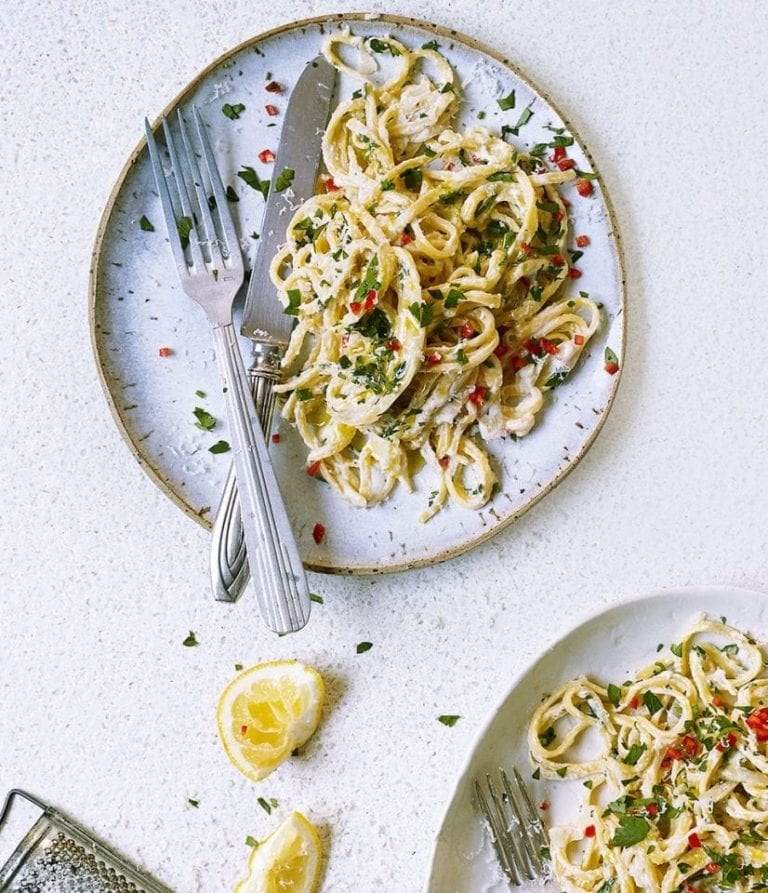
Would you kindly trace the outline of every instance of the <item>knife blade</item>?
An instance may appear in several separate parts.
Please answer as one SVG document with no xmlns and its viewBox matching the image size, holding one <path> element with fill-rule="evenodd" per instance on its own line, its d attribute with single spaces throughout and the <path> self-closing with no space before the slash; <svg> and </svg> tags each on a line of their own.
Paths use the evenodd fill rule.
<svg viewBox="0 0 768 893">
<path fill-rule="evenodd" d="M 241 329 L 242 334 L 253 340 L 253 361 L 248 372 L 256 408 L 265 436 L 269 437 L 275 399 L 272 385 L 281 378 L 280 362 L 285 351 L 295 319 L 285 313 L 269 274 L 269 267 L 280 244 L 284 239 L 287 225 L 296 207 L 314 194 L 321 155 L 322 138 L 329 118 L 336 81 L 336 69 L 320 56 L 307 65 L 294 87 L 286 111 L 274 168 L 273 184 L 267 198 L 259 244 L 248 287 Z M 211 579 L 215 599 L 227 602 L 235 602 L 249 581 L 249 572 L 234 472 L 231 467 L 212 528 Z M 289 189 L 279 192 L 273 187 L 283 170 L 293 170 L 293 179 Z"/>
<path fill-rule="evenodd" d="M 266 202 L 258 249 L 253 266 L 245 303 L 241 332 L 245 336 L 263 343 L 287 345 L 294 319 L 284 312 L 269 274 L 270 265 L 279 246 L 285 239 L 286 226 L 296 208 L 314 194 L 321 155 L 321 145 L 329 115 L 336 78 L 336 70 L 322 55 L 307 65 L 292 92 L 285 116 L 274 168 L 275 172 Z M 294 173 L 289 187 L 278 193 L 274 185 L 288 170 Z"/>
</svg>

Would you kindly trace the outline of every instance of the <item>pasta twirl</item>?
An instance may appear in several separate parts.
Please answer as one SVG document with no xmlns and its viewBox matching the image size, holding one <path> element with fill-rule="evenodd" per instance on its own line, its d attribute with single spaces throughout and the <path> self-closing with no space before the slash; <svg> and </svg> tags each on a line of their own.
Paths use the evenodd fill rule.
<svg viewBox="0 0 768 893">
<path fill-rule="evenodd" d="M 329 61 L 360 80 L 360 89 L 333 113 L 322 145 L 327 174 L 326 191 L 302 204 L 289 223 L 286 244 L 275 257 L 270 271 L 287 310 L 298 318 L 284 362 L 291 375 L 278 389 L 287 395 L 282 414 L 295 425 L 309 448 L 309 461 L 346 500 L 361 507 L 382 501 L 399 482 L 410 490 L 414 472 L 426 464 L 436 480 L 421 520 L 426 520 L 450 500 L 466 508 L 479 508 L 491 498 L 496 478 L 484 444 L 495 437 L 527 435 L 543 405 L 545 392 L 565 380 L 599 323 L 599 309 L 589 298 L 561 294 L 570 269 L 567 262 L 568 218 L 556 185 L 573 178 L 573 171 L 552 171 L 480 126 L 460 132 L 450 127 L 457 105 L 457 87 L 451 65 L 433 48 L 409 49 L 390 37 L 386 41 L 340 33 L 327 38 L 324 51 Z M 377 85 L 370 78 L 377 70 L 376 53 L 392 72 Z M 355 68 L 344 60 L 351 52 L 359 55 Z"/>
</svg>

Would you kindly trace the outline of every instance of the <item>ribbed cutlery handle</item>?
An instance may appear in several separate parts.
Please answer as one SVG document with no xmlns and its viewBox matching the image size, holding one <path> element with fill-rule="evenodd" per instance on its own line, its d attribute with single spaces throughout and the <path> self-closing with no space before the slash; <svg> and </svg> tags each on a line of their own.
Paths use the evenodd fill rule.
<svg viewBox="0 0 768 893">
<path fill-rule="evenodd" d="M 224 602 L 236 602 L 250 579 L 234 465 L 231 464 L 212 529 L 211 558 L 211 584 L 215 599 Z M 247 372 L 257 414 L 265 437 L 269 436 L 275 403 L 274 384 L 280 377 L 279 362 L 281 353 L 260 350 L 258 345 L 254 364 Z"/>
<path fill-rule="evenodd" d="M 311 608 L 308 586 L 302 563 L 279 490 L 263 433 L 250 392 L 234 328 L 229 324 L 214 326 L 215 353 L 224 385 L 224 395 L 229 425 L 247 558 L 261 612 L 267 625 L 274 631 L 280 634 L 300 630 L 307 622 Z"/>
</svg>

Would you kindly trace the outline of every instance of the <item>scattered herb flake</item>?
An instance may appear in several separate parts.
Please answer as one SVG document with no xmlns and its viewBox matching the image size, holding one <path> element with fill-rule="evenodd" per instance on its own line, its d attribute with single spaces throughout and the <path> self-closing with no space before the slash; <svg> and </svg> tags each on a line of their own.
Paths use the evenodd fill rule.
<svg viewBox="0 0 768 893">
<path fill-rule="evenodd" d="M 608 698 L 610 702 L 614 707 L 618 706 L 619 702 L 621 698 L 621 688 L 612 683 L 608 685 L 607 692 Z"/>
<path fill-rule="evenodd" d="M 140 229 L 146 232 L 154 232 L 155 228 L 149 219 L 143 214 L 139 221 Z"/>
<path fill-rule="evenodd" d="M 462 717 L 459 715 L 441 715 L 437 717 L 439 722 L 448 727 L 453 727 L 458 721 Z"/>
<path fill-rule="evenodd" d="M 189 635 L 182 641 L 183 646 L 188 647 L 193 647 L 199 645 L 196 635 L 193 631 L 189 631 Z"/>
<path fill-rule="evenodd" d="M 225 193 L 227 201 L 232 203 L 241 201 L 236 192 L 232 186 L 228 184 Z"/>
<path fill-rule="evenodd" d="M 499 107 L 504 111 L 514 109 L 516 105 L 516 99 L 515 90 L 513 89 L 508 95 L 497 100 Z"/>
<path fill-rule="evenodd" d="M 259 846 L 259 842 L 251 835 L 247 835 L 245 842 L 247 846 L 254 847 Z"/>
<path fill-rule="evenodd" d="M 373 647 L 373 643 L 364 641 L 357 644 L 356 649 L 356 654 L 361 654 L 367 652 Z"/>
<path fill-rule="evenodd" d="M 289 302 L 287 307 L 283 310 L 286 315 L 298 316 L 299 309 L 301 298 L 301 293 L 299 289 L 289 289 L 286 293 Z"/>
<path fill-rule="evenodd" d="M 236 120 L 240 118 L 241 113 L 247 109 L 245 105 L 241 103 L 233 104 L 225 103 L 222 107 L 222 111 L 225 116 L 232 120 Z"/>
<path fill-rule="evenodd" d="M 643 695 L 643 703 L 648 709 L 651 715 L 652 715 L 661 710 L 663 705 L 655 694 L 651 691 L 646 691 Z"/>
<path fill-rule="evenodd" d="M 436 40 L 431 40 L 431 41 L 424 43 L 421 48 L 425 50 L 429 50 L 438 51 L 439 49 L 439 45 Z"/>
<path fill-rule="evenodd" d="M 309 597 L 311 602 L 320 604 L 324 604 L 323 597 L 319 595 L 314 593 L 310 593 Z"/>
<path fill-rule="evenodd" d="M 270 184 L 269 180 L 261 179 L 253 167 L 248 166 L 244 166 L 242 170 L 238 171 L 237 176 L 252 188 L 260 192 L 266 201 L 269 192 Z"/>
<path fill-rule="evenodd" d="M 209 451 L 213 454 L 220 454 L 224 453 L 229 452 L 231 448 L 229 443 L 223 440 L 219 440 L 210 447 L 209 446 Z"/>
<path fill-rule="evenodd" d="M 267 814 L 271 814 L 272 809 L 272 805 L 266 799 L 262 797 L 258 797 L 257 802 Z"/>
<path fill-rule="evenodd" d="M 624 814 L 619 817 L 619 828 L 616 829 L 614 836 L 610 842 L 610 846 L 619 847 L 628 847 L 638 843 L 646 838 L 650 830 L 650 825 L 643 817 Z"/>
<path fill-rule="evenodd" d="M 191 798 L 188 798 L 188 803 L 192 806 L 196 808 L 200 807 L 199 806 L 199 801 L 195 799 Z"/>
<path fill-rule="evenodd" d="M 200 407 L 195 407 L 193 413 L 197 420 L 196 427 L 205 431 L 211 431 L 215 428 L 217 423 L 215 417 L 214 417 L 204 409 Z"/>
<path fill-rule="evenodd" d="M 281 192 L 290 187 L 293 182 L 295 174 L 294 170 L 290 168 L 284 168 L 278 176 L 274 187 L 277 192 Z"/>
</svg>

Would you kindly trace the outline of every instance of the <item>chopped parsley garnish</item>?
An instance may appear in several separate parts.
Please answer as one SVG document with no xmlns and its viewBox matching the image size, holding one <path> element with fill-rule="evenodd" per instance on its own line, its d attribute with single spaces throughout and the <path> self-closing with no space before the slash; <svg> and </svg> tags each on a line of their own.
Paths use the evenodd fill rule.
<svg viewBox="0 0 768 893">
<path fill-rule="evenodd" d="M 651 691 L 646 691 L 643 695 L 643 702 L 651 714 L 652 715 L 661 710 L 663 705 L 655 694 Z"/>
<path fill-rule="evenodd" d="M 324 604 L 323 597 L 319 595 L 314 593 L 309 594 L 310 601 L 319 604 Z"/>
<path fill-rule="evenodd" d="M 197 419 L 196 426 L 198 429 L 206 431 L 212 431 L 215 427 L 217 423 L 215 418 L 209 413 L 201 407 L 195 407 L 193 413 Z"/>
<path fill-rule="evenodd" d="M 463 292 L 456 288 L 450 288 L 448 294 L 445 299 L 444 306 L 447 309 L 454 309 L 464 298 Z"/>
<path fill-rule="evenodd" d="M 412 190 L 419 190 L 421 187 L 423 179 L 423 171 L 419 168 L 408 168 L 401 176 L 403 182 L 407 189 Z"/>
<path fill-rule="evenodd" d="M 251 835 L 247 835 L 245 841 L 246 845 L 251 847 L 255 847 L 259 846 L 259 842 Z"/>
<path fill-rule="evenodd" d="M 194 395 L 200 398 L 204 398 L 206 397 L 206 393 L 201 390 L 197 390 Z"/>
<path fill-rule="evenodd" d="M 624 814 L 619 816 L 619 828 L 616 829 L 614 836 L 610 842 L 610 846 L 621 847 L 628 847 L 638 843 L 646 838 L 650 830 L 651 826 L 645 819 L 640 816 L 636 816 Z"/>
<path fill-rule="evenodd" d="M 541 733 L 538 737 L 540 742 L 542 746 L 546 748 L 554 741 L 556 737 L 556 733 L 554 727 L 549 727 Z"/>
<path fill-rule="evenodd" d="M 177 229 L 181 242 L 182 249 L 186 249 L 189 244 L 189 236 L 193 227 L 193 221 L 188 216 L 182 216 L 177 222 Z"/>
<path fill-rule="evenodd" d="M 241 113 L 247 109 L 245 105 L 241 103 L 233 104 L 225 103 L 222 107 L 222 111 L 224 115 L 232 120 L 236 120 L 240 118 Z"/>
<path fill-rule="evenodd" d="M 192 806 L 196 808 L 200 807 L 199 806 L 199 801 L 195 799 L 191 798 L 188 798 L 188 803 Z"/>
<path fill-rule="evenodd" d="M 515 90 L 513 89 L 508 95 L 497 100 L 499 107 L 504 111 L 514 109 L 516 105 L 516 99 Z"/>
<path fill-rule="evenodd" d="M 370 650 L 374 645 L 370 642 L 364 641 L 357 644 L 356 649 L 356 654 L 361 654 L 366 652 Z"/>
<path fill-rule="evenodd" d="M 606 364 L 614 364 L 618 365 L 618 358 L 614 351 L 609 347 L 605 347 L 604 359 Z"/>
<path fill-rule="evenodd" d="M 245 183 L 261 193 L 266 201 L 269 192 L 270 184 L 269 180 L 260 178 L 254 168 L 249 166 L 244 166 L 242 170 L 238 171 L 237 176 L 242 179 Z"/>
<path fill-rule="evenodd" d="M 193 647 L 199 645 L 195 632 L 189 630 L 189 635 L 183 640 L 182 645 L 186 647 Z"/>
<path fill-rule="evenodd" d="M 377 338 L 382 340 L 388 337 L 391 333 L 391 325 L 387 314 L 381 309 L 377 307 L 370 312 L 361 317 L 359 321 L 353 324 L 350 328 L 355 330 L 367 337 L 372 339 Z"/>
<path fill-rule="evenodd" d="M 393 180 L 383 180 L 380 186 L 381 191 L 387 191 L 395 189 L 395 184 Z"/>
<path fill-rule="evenodd" d="M 561 768 L 556 770 L 557 775 L 561 778 L 565 777 L 567 773 L 567 766 L 565 766 Z"/>
<path fill-rule="evenodd" d="M 369 45 L 372 51 L 378 53 L 389 52 L 394 57 L 402 55 L 399 49 L 388 42 L 375 38 L 371 38 L 369 41 Z"/>
<path fill-rule="evenodd" d="M 228 184 L 226 188 L 225 196 L 228 201 L 232 203 L 241 201 L 237 193 L 232 186 Z"/>
<path fill-rule="evenodd" d="M 459 198 L 463 197 L 464 195 L 463 191 L 459 190 L 454 190 L 456 191 L 451 191 L 440 196 L 437 200 L 442 204 L 450 204 Z"/>
<path fill-rule="evenodd" d="M 544 387 L 551 389 L 555 388 L 562 384 L 568 377 L 570 370 L 568 369 L 562 369 L 553 373 L 544 383 Z"/>
<path fill-rule="evenodd" d="M 485 178 L 489 182 L 512 182 L 514 179 L 514 173 L 507 171 L 498 171 Z"/>
<path fill-rule="evenodd" d="M 421 48 L 427 50 L 439 51 L 439 45 L 436 40 L 431 40 L 431 41 L 424 43 Z"/>
<path fill-rule="evenodd" d="M 538 767 L 537 767 L 532 774 L 532 778 L 536 780 L 540 780 L 541 774 L 540 768 Z"/>
<path fill-rule="evenodd" d="M 508 132 L 519 137 L 519 130 L 528 123 L 534 114 L 531 105 L 528 105 L 521 114 L 517 122 L 514 126 L 502 126 L 502 139 Z"/>
<path fill-rule="evenodd" d="M 275 798 L 270 798 L 269 801 L 263 797 L 258 797 L 257 802 L 268 815 L 271 814 L 273 808 L 275 808 L 280 804 Z"/>
<path fill-rule="evenodd" d="M 283 312 L 288 315 L 298 316 L 301 299 L 301 293 L 299 289 L 289 289 L 286 293 L 289 302 L 287 307 L 285 307 Z"/>
<path fill-rule="evenodd" d="M 310 389 L 304 388 L 299 388 L 294 391 L 298 400 L 302 402 L 305 402 L 313 398 L 314 394 Z"/>
<path fill-rule="evenodd" d="M 682 647 L 683 649 L 682 643 L 679 643 L 670 645 L 670 650 L 676 657 L 681 658 L 682 656 Z"/>
<path fill-rule="evenodd" d="M 277 192 L 281 192 L 290 187 L 293 182 L 295 174 L 294 170 L 290 168 L 284 168 L 277 177 L 274 188 Z"/>
<path fill-rule="evenodd" d="M 240 671 L 243 669 L 243 665 L 239 663 L 235 663 L 234 666 L 235 671 L 239 672 Z"/>
<path fill-rule="evenodd" d="M 614 707 L 618 706 L 620 701 L 622 692 L 620 687 L 612 683 L 608 685 L 607 692 L 608 698 L 610 702 Z"/>
<path fill-rule="evenodd" d="M 146 232 L 154 232 L 155 228 L 149 219 L 143 214 L 139 221 L 140 229 Z"/>
<path fill-rule="evenodd" d="M 422 327 L 427 327 L 431 321 L 433 316 L 433 311 L 432 306 L 427 304 L 414 302 L 409 306 L 409 310 Z"/>
<path fill-rule="evenodd" d="M 461 717 L 460 715 L 441 715 L 437 717 L 439 722 L 448 727 L 453 727 L 458 721 Z"/>
<path fill-rule="evenodd" d="M 230 451 L 231 448 L 229 443 L 223 440 L 219 440 L 210 447 L 209 446 L 209 451 L 213 454 L 222 454 Z"/>
<path fill-rule="evenodd" d="M 643 743 L 639 744 L 633 744 L 624 760 L 623 759 L 624 764 L 631 766 L 635 766 L 642 755 L 647 749 L 647 745 Z"/>
<path fill-rule="evenodd" d="M 594 180 L 598 178 L 598 174 L 593 172 L 586 172 L 575 168 L 575 173 L 578 178 L 586 180 Z"/>
<path fill-rule="evenodd" d="M 342 369 L 347 369 L 351 367 L 352 363 L 351 359 L 346 355 L 341 355 L 339 358 L 339 364 Z"/>
<path fill-rule="evenodd" d="M 446 82 L 448 83 L 444 84 L 440 91 L 441 95 L 449 92 L 454 92 L 454 84 L 450 82 Z"/>
</svg>

